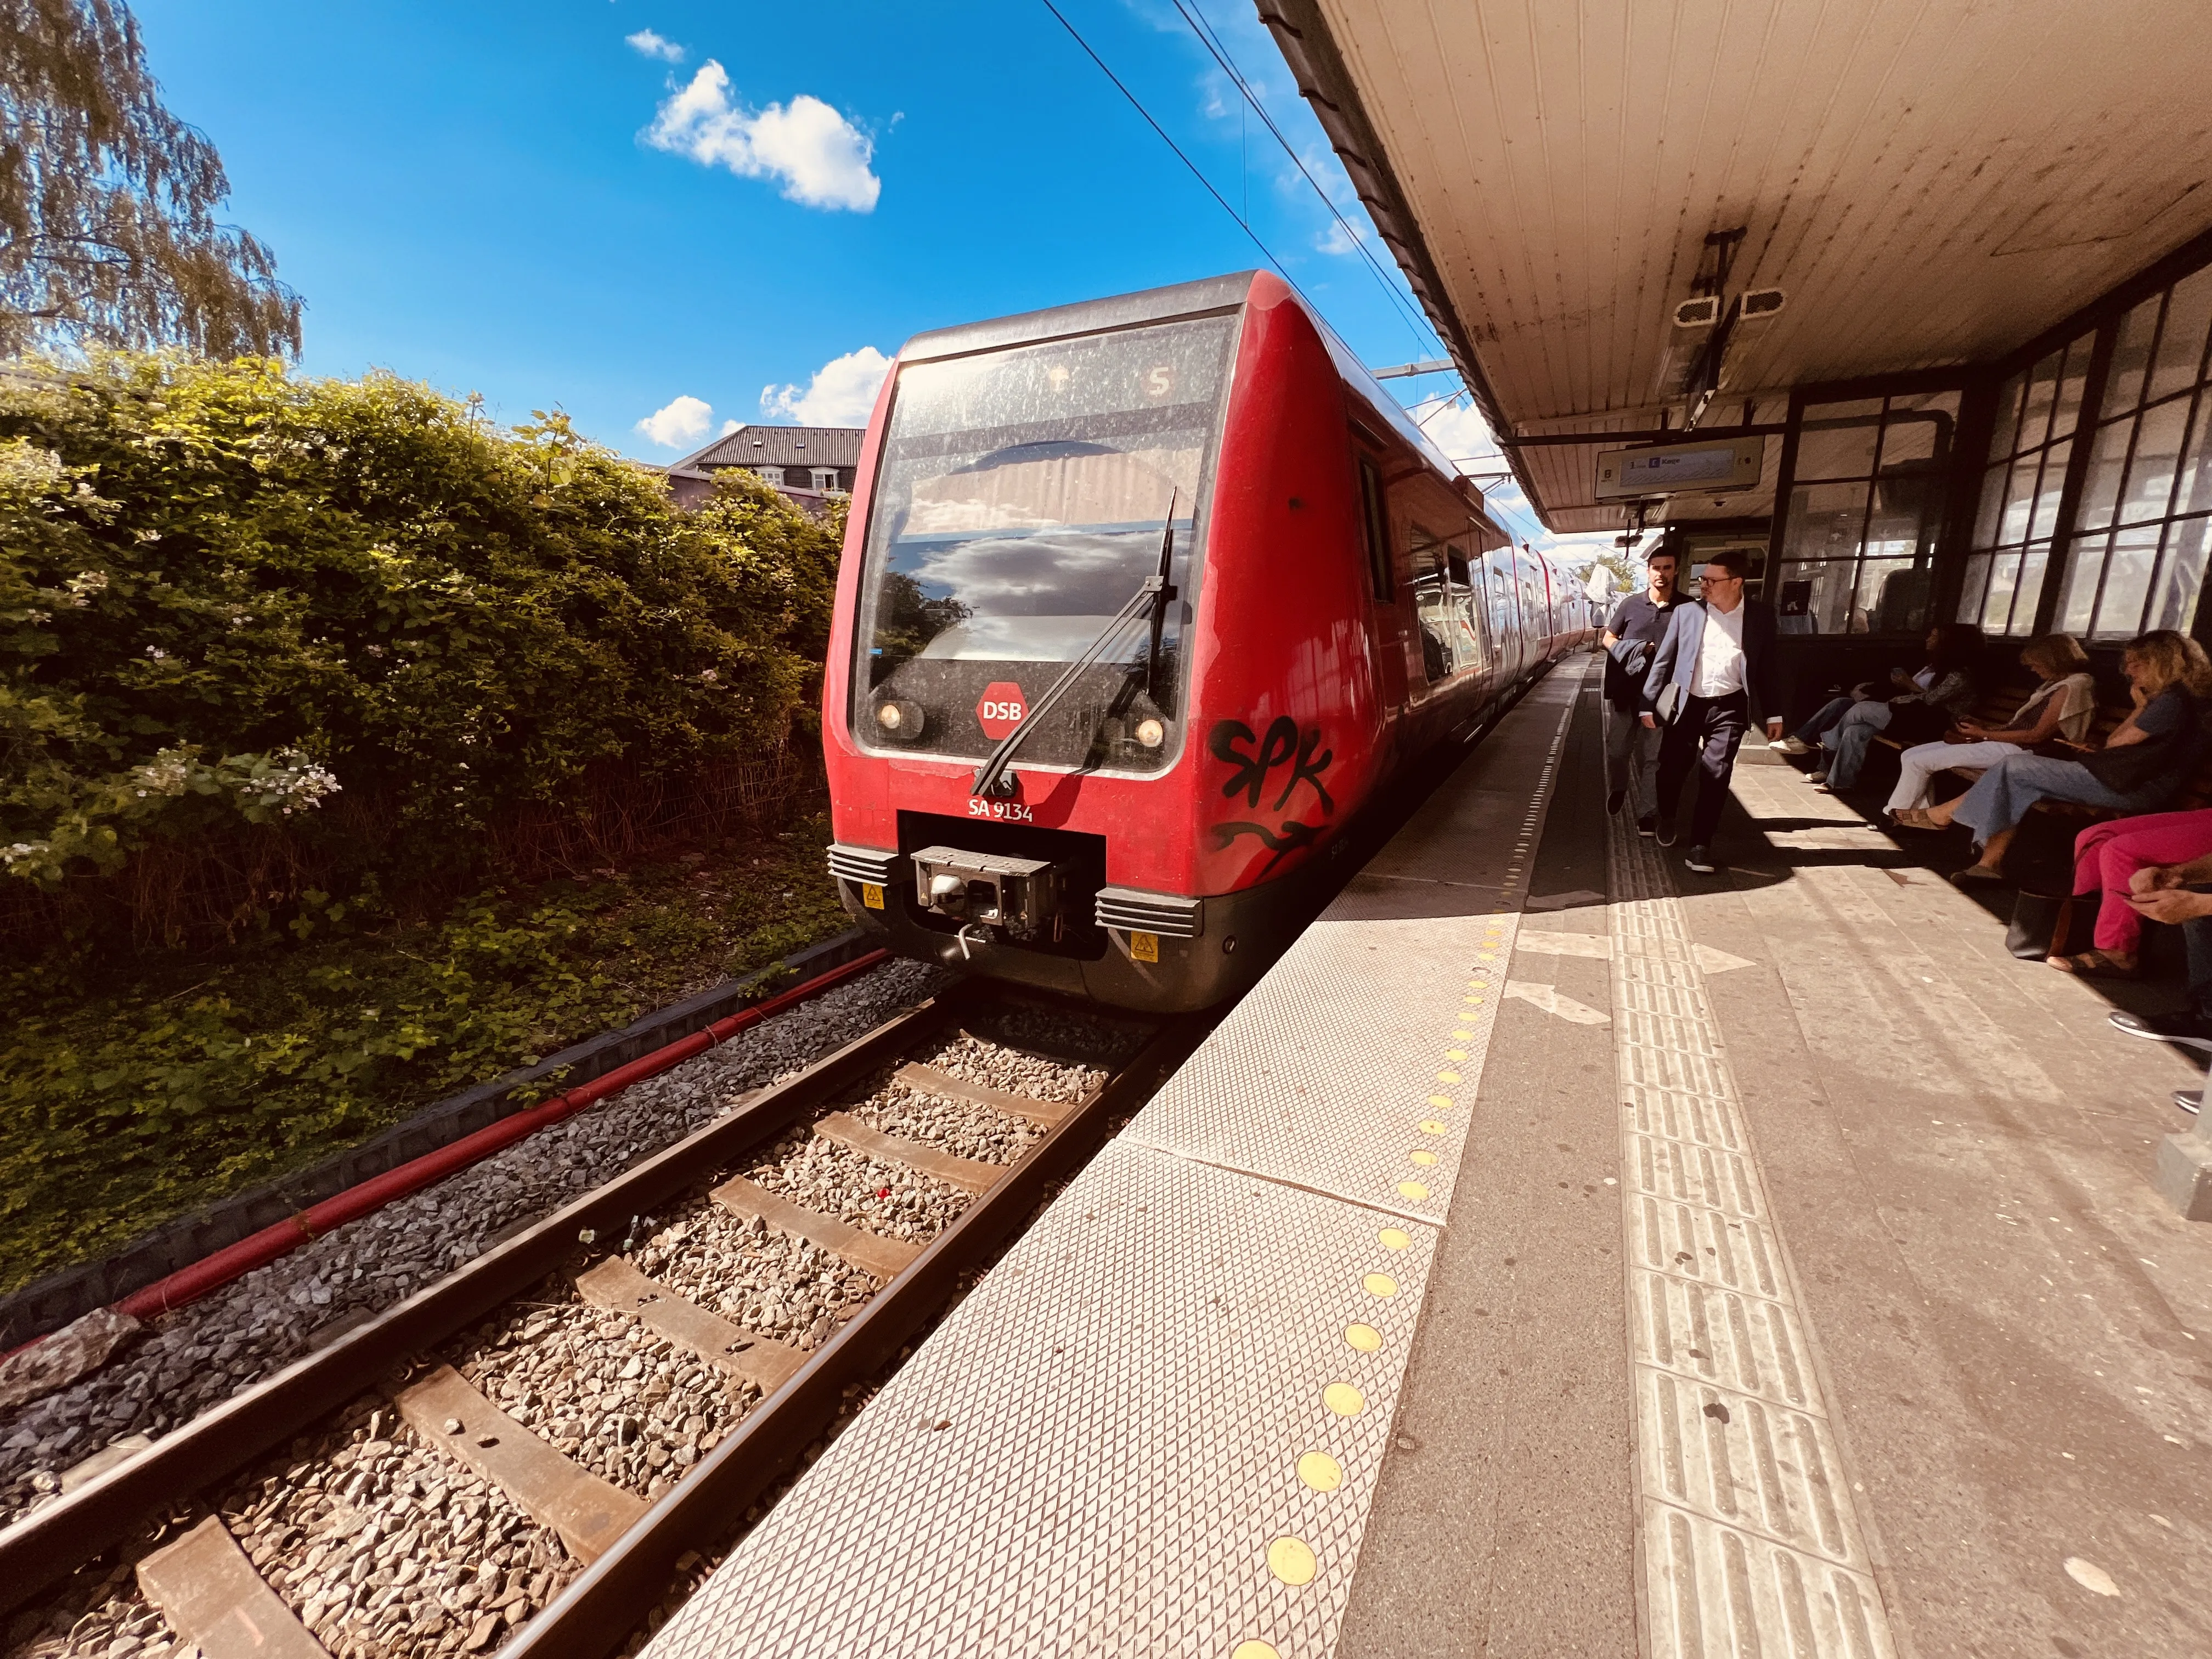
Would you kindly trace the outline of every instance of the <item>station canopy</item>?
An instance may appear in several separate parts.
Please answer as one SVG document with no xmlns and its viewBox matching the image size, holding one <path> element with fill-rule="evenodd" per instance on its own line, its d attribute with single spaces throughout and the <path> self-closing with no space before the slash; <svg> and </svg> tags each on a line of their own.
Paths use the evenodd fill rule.
<svg viewBox="0 0 2212 1659">
<path fill-rule="evenodd" d="M 1547 526 L 1562 532 L 1619 527 L 1623 510 L 1595 500 L 1593 446 L 1514 444 L 1545 434 L 1681 428 L 1703 392 L 1705 429 L 1780 420 L 1790 388 L 2002 356 L 2212 225 L 2212 59 L 2202 0 L 1260 0 L 1260 12 Z M 1763 494 L 1674 499 L 1671 520 L 1771 513 L 1778 444 L 1768 444 Z M 1678 325 L 1676 309 L 1705 292 L 1717 301 L 1715 325 Z M 1779 290 L 1779 308 L 1759 319 L 1740 297 Z M 1714 362 L 1698 354 L 1729 319 Z"/>
</svg>

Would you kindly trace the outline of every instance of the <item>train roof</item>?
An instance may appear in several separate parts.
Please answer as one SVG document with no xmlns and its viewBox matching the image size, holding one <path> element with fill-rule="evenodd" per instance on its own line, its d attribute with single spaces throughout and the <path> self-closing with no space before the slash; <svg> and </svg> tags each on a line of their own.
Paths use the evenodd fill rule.
<svg viewBox="0 0 2212 1659">
<path fill-rule="evenodd" d="M 1255 281 L 1279 280 L 1260 270 L 1249 270 L 931 331 L 912 337 L 897 354 L 901 363 L 945 359 L 988 350 L 1237 309 L 1248 302 Z M 1458 480 L 1458 469 L 1312 307 L 1293 289 L 1288 293 L 1317 329 L 1342 380 L 1370 407 L 1376 418 L 1444 475 Z M 1468 484 L 1485 517 L 1479 489 Z"/>
</svg>

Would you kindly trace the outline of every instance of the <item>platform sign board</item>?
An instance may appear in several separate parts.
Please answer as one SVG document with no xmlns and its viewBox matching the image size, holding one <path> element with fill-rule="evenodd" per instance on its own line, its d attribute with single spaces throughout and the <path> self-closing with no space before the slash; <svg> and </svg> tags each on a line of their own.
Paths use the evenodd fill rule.
<svg viewBox="0 0 2212 1659">
<path fill-rule="evenodd" d="M 1754 437 L 1601 452 L 1597 457 L 1595 496 L 1599 502 L 1631 500 L 1676 494 L 1727 493 L 1755 487 L 1763 469 L 1765 439 Z"/>
</svg>

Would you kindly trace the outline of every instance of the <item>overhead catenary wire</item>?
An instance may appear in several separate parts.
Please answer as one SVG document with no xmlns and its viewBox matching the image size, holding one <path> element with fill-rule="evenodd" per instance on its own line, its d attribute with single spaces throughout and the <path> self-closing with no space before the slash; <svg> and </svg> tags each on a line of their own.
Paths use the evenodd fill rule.
<svg viewBox="0 0 2212 1659">
<path fill-rule="evenodd" d="M 1386 272 L 1368 246 L 1365 234 L 1347 218 L 1279 128 L 1203 15 L 1183 0 L 1170 0 L 1209 54 L 1237 88 L 1244 103 L 1258 117 L 1329 213 L 1401 313 L 1414 325 L 1417 340 L 1425 334 L 1449 354 L 1449 349 L 1431 322 L 1418 311 Z"/>
<path fill-rule="evenodd" d="M 1286 283 L 1311 305 L 1312 301 L 1278 257 L 1150 112 L 1134 92 L 1120 78 L 1052 0 L 1040 2 L 1221 207 L 1236 222 Z"/>
</svg>

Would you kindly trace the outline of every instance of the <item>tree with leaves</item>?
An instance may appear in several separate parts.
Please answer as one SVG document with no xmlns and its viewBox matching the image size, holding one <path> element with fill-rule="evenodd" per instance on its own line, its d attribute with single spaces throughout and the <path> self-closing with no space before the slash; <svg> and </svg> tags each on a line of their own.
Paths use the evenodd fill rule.
<svg viewBox="0 0 2212 1659">
<path fill-rule="evenodd" d="M 229 188 L 219 156 L 206 137 L 168 112 L 147 68 L 137 25 L 123 0 L 0 0 L 0 356 L 40 347 L 181 345 L 212 357 L 297 352 L 300 301 L 276 279 L 273 256 L 255 237 L 213 218 Z"/>
</svg>

